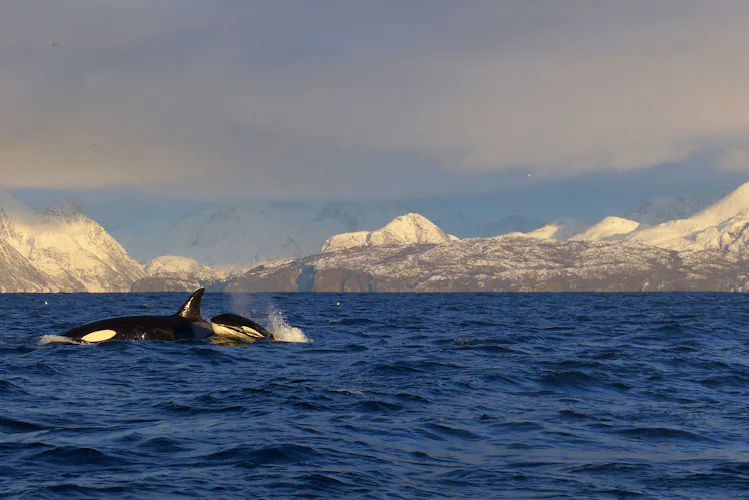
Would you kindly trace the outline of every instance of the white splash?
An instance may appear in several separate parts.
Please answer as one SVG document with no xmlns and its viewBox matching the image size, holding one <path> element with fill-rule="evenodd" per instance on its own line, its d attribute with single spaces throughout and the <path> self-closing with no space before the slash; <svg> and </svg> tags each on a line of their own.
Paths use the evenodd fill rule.
<svg viewBox="0 0 749 500">
<path fill-rule="evenodd" d="M 45 345 L 53 343 L 80 344 L 81 343 L 67 337 L 56 335 L 44 335 L 40 338 L 39 345 Z"/>
<path fill-rule="evenodd" d="M 273 305 L 269 305 L 268 310 L 268 329 L 273 335 L 275 341 L 294 343 L 311 343 L 314 341 L 306 337 L 300 328 L 290 326 L 281 312 L 276 309 Z"/>
</svg>

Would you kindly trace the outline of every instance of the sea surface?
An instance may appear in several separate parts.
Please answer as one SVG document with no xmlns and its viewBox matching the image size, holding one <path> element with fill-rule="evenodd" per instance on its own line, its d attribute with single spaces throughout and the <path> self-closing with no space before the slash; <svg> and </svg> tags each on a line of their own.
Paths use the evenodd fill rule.
<svg viewBox="0 0 749 500">
<path fill-rule="evenodd" d="M 749 498 L 749 296 L 737 294 L 208 294 L 203 299 L 203 316 L 233 311 L 261 321 L 285 341 L 231 347 L 199 342 L 106 342 L 92 346 L 40 342 L 81 323 L 112 316 L 174 313 L 189 294 L 0 295 L 0 498 L 406 498 Z"/>
</svg>

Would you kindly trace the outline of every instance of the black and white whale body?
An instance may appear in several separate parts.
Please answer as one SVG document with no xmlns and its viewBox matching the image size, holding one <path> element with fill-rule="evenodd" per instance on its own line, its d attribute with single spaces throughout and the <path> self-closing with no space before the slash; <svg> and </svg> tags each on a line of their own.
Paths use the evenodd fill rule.
<svg viewBox="0 0 749 500">
<path fill-rule="evenodd" d="M 133 341 L 142 340 L 158 340 L 165 341 L 210 339 L 214 344 L 231 345 L 247 344 L 263 339 L 273 340 L 273 335 L 264 327 L 253 321 L 235 314 L 222 314 L 215 317 L 209 322 L 202 318 L 200 310 L 201 299 L 206 289 L 202 288 L 193 293 L 174 316 L 127 316 L 95 321 L 70 330 L 62 335 L 74 341 L 84 343 L 96 343 L 111 340 Z"/>
<path fill-rule="evenodd" d="M 235 314 L 225 313 L 212 318 L 212 329 L 216 336 L 212 341 L 220 344 L 237 342 L 244 343 L 253 342 L 257 340 L 274 340 L 273 336 L 269 331 L 259 324 L 247 318 Z"/>
<path fill-rule="evenodd" d="M 146 340 L 160 340 L 164 341 L 204 339 L 214 334 L 211 323 L 203 319 L 200 312 L 200 302 L 205 289 L 201 288 L 192 294 L 175 315 L 167 316 L 138 316 L 120 317 L 95 321 L 70 330 L 62 335 L 73 340 L 86 343 L 95 343 L 110 340 L 123 340 L 127 341 Z"/>
</svg>

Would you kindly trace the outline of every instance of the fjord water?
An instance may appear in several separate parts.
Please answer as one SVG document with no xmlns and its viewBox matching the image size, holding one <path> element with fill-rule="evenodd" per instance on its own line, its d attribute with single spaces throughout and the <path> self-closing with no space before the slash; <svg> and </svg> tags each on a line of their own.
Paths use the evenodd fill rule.
<svg viewBox="0 0 749 500">
<path fill-rule="evenodd" d="M 269 294 L 247 295 L 205 294 L 204 317 L 232 310 L 280 326 L 279 311 L 313 343 L 267 343 L 233 347 L 201 342 L 112 342 L 95 345 L 39 344 L 40 337 L 101 317 L 135 314 L 172 314 L 188 294 L 0 295 L 0 497 L 47 498 L 297 497 L 420 498 L 426 497 L 643 498 L 723 498 L 745 496 L 749 490 L 749 299 L 741 294 Z"/>
</svg>

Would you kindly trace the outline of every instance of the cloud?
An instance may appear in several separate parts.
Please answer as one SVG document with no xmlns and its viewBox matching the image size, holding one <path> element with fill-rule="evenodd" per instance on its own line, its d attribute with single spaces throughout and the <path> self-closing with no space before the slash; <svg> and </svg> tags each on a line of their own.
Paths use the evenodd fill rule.
<svg viewBox="0 0 749 500">
<path fill-rule="evenodd" d="M 720 157 L 719 167 L 725 170 L 737 172 L 749 172 L 749 144 L 744 144 L 725 150 Z"/>
<path fill-rule="evenodd" d="M 360 195 L 375 190 L 384 195 L 426 194 L 482 182 L 482 174 L 522 169 L 541 179 L 605 170 L 622 171 L 682 161 L 703 150 L 718 151 L 718 156 L 749 140 L 749 67 L 742 63 L 749 36 L 742 21 L 749 15 L 749 4 L 742 1 L 663 0 L 534 2 L 477 0 L 469 6 L 452 2 L 238 1 L 197 2 L 192 0 L 29 2 L 7 1 L 0 8 L 0 173 L 8 187 L 28 186 L 79 189 L 120 186 L 273 196 Z"/>
</svg>

